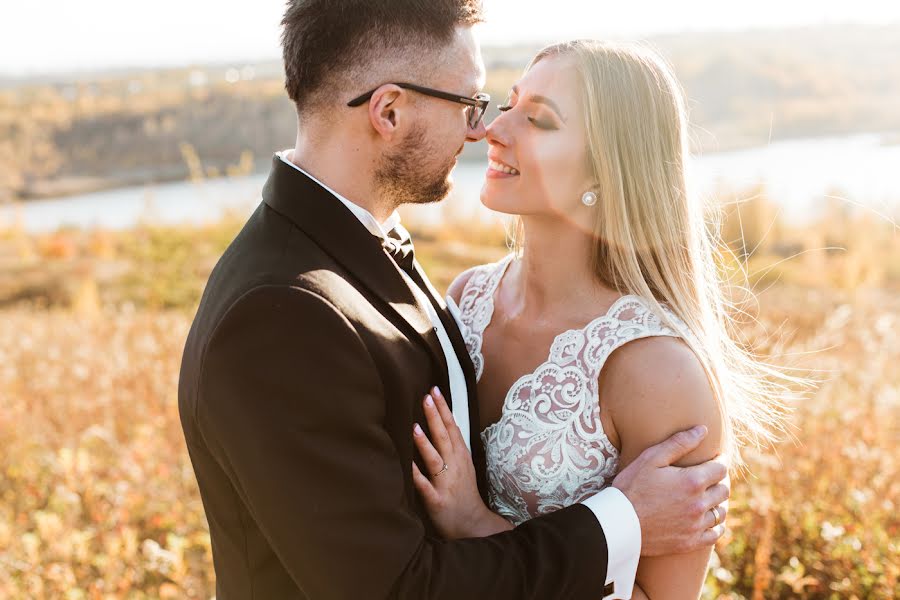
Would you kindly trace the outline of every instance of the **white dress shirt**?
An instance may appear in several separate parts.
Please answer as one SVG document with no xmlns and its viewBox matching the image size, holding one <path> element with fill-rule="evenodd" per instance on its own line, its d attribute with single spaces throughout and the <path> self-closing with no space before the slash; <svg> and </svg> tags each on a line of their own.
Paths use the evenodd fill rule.
<svg viewBox="0 0 900 600">
<path fill-rule="evenodd" d="M 631 597 L 641 548 L 641 537 L 640 524 L 632 504 L 619 489 L 609 487 L 581 502 L 592 511 L 600 523 L 606 538 L 608 551 L 607 584 L 614 583 L 614 592 L 603 599 L 626 600 Z M 399 269 L 407 284 L 432 322 L 448 365 L 451 397 L 458 399 L 453 405 L 453 415 L 471 452 L 471 434 L 469 420 L 468 391 L 461 365 L 444 326 L 425 293 L 404 271 Z M 282 161 L 303 173 L 332 194 L 353 213 L 362 224 L 374 235 L 383 239 L 400 223 L 399 213 L 395 210 L 384 223 L 379 223 L 370 212 L 342 196 L 291 161 L 293 148 L 276 153 Z M 450 312 L 459 323 L 459 310 L 453 299 L 448 296 L 447 302 Z"/>
</svg>

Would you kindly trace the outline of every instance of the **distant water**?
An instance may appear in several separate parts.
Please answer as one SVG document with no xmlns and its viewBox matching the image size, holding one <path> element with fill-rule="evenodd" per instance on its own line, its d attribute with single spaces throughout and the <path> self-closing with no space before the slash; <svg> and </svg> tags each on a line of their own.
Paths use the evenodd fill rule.
<svg viewBox="0 0 900 600">
<path fill-rule="evenodd" d="M 849 203 L 863 205 L 865 209 L 896 216 L 900 206 L 900 145 L 884 145 L 882 135 L 867 134 L 846 137 L 788 140 L 750 149 L 702 155 L 691 160 L 690 171 L 694 189 L 702 194 L 711 194 L 717 189 L 740 191 L 764 183 L 770 198 L 782 206 L 784 216 L 791 221 L 803 221 L 816 214 L 827 194 L 838 192 Z M 143 220 L 159 223 L 200 223 L 218 220 L 226 212 L 249 214 L 257 205 L 266 174 L 252 176 L 131 187 L 54 199 L 28 202 L 16 207 L 0 206 L 0 226 L 20 224 L 29 232 L 51 231 L 63 226 L 86 228 L 100 227 L 113 229 L 128 228 Z M 500 218 L 480 204 L 479 193 L 484 180 L 486 162 L 461 162 L 453 173 L 455 185 L 452 197 L 441 204 L 404 209 L 405 217 L 410 220 L 472 219 L 491 220 Z"/>
</svg>

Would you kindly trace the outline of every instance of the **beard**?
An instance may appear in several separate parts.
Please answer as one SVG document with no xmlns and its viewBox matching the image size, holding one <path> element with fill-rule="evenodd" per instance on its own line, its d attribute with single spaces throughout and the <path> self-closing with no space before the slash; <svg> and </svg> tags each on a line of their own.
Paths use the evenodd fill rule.
<svg viewBox="0 0 900 600">
<path fill-rule="evenodd" d="M 401 147 L 390 152 L 381 157 L 375 171 L 375 179 L 381 195 L 388 198 L 398 206 L 404 204 L 425 204 L 439 202 L 447 197 L 452 187 L 449 177 L 455 162 L 455 155 L 447 160 L 438 162 L 435 157 L 441 153 L 427 140 L 424 126 L 417 125 L 406 138 Z"/>
</svg>

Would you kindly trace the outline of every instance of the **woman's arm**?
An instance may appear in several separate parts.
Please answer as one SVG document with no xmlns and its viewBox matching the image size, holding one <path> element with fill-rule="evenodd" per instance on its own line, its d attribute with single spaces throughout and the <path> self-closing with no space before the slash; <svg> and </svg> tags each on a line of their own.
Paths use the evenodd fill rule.
<svg viewBox="0 0 900 600">
<path fill-rule="evenodd" d="M 699 447 L 676 464 L 681 467 L 697 464 L 716 457 L 722 451 L 724 428 L 721 411 L 701 362 L 683 341 L 667 337 L 654 337 L 631 342 L 614 352 L 605 365 L 600 377 L 601 418 L 605 429 L 613 444 L 620 449 L 620 469 L 624 468 L 646 448 L 658 443 L 678 431 L 696 425 L 706 425 L 710 432 Z M 711 547 L 689 553 L 640 558 L 636 580 L 641 589 L 635 591 L 635 598 L 678 600 L 695 600 L 700 596 L 707 571 Z"/>
<path fill-rule="evenodd" d="M 651 600 L 641 588 L 638 584 L 635 584 L 632 595 L 630 600 Z"/>
</svg>

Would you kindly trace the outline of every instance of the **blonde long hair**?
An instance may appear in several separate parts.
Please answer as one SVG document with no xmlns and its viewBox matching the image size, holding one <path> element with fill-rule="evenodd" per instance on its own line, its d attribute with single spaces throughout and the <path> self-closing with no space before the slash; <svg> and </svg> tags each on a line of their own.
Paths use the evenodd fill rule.
<svg viewBox="0 0 900 600">
<path fill-rule="evenodd" d="M 589 166 L 599 201 L 596 205 L 592 267 L 599 279 L 611 289 L 645 298 L 669 326 L 679 330 L 688 329 L 684 338 L 702 363 L 719 402 L 725 427 L 725 447 L 735 465 L 741 465 L 739 447 L 773 441 L 782 430 L 791 396 L 790 383 L 804 383 L 781 369 L 765 363 L 736 341 L 736 329 L 726 291 L 726 282 L 715 261 L 721 248 L 717 223 L 707 223 L 709 212 L 699 197 L 689 193 L 684 164 L 689 152 L 686 108 L 683 91 L 669 67 L 657 53 L 641 45 L 578 40 L 550 46 L 539 52 L 527 68 L 548 57 L 562 54 L 573 59 L 581 83 Z M 513 237 L 515 248 L 520 253 L 524 242 L 521 221 Z M 683 322 L 682 326 L 666 316 L 662 304 Z"/>
</svg>

